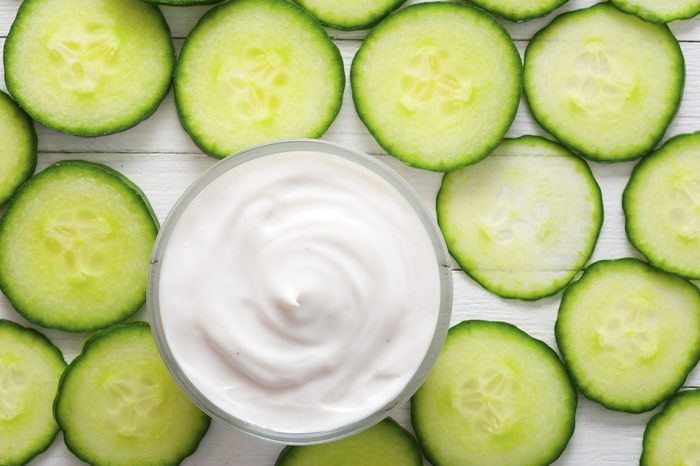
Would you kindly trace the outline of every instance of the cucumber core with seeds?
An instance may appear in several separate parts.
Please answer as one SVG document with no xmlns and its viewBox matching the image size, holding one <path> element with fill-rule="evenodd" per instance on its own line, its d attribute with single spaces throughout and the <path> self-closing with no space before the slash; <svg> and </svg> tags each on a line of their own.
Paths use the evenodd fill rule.
<svg viewBox="0 0 700 466">
<path fill-rule="evenodd" d="M 700 156 L 700 133 L 675 136 L 665 143 L 663 147 L 643 159 L 634 169 L 623 194 L 623 208 L 626 219 L 626 232 L 632 244 L 654 265 L 669 272 L 694 279 L 700 279 Z"/>
<path fill-rule="evenodd" d="M 481 10 L 456 3 L 428 2 L 409 6 L 394 13 L 372 30 L 363 42 L 352 63 L 351 82 L 355 106 L 359 116 L 380 145 L 389 153 L 411 166 L 437 171 L 445 171 L 477 162 L 485 157 L 501 142 L 514 118 L 520 99 L 522 71 L 520 57 L 514 44 L 502 26 Z"/>
<path fill-rule="evenodd" d="M 586 163 L 556 143 L 536 136 L 524 136 L 516 139 L 506 139 L 485 161 L 448 172 L 443 178 L 436 204 L 438 222 L 450 252 L 463 270 L 488 290 L 502 297 L 533 300 L 554 294 L 569 283 L 591 257 L 603 220 L 603 207 L 600 189 Z"/>
<path fill-rule="evenodd" d="M 158 229 L 158 223 L 145 196 L 136 185 L 117 172 L 103 165 L 82 161 L 61 161 L 39 173 L 20 188 L 0 221 L 0 288 L 17 311 L 30 321 L 41 326 L 71 331 L 88 331 L 102 328 L 131 316 L 145 303 L 148 270 L 152 251 Z"/>
<path fill-rule="evenodd" d="M 59 380 L 64 371 L 66 364 L 60 350 L 43 335 L 35 330 L 23 327 L 9 320 L 0 319 L 0 465 L 13 465 L 26 464 L 49 447 L 60 430 L 53 416 L 52 408 Z"/>
<path fill-rule="evenodd" d="M 320 24 L 298 6 L 285 0 L 233 0 L 213 8 L 203 16 L 185 42 L 176 69 L 174 84 L 177 107 L 181 122 L 196 144 L 209 155 L 222 158 L 249 147 L 274 140 L 293 138 L 317 138 L 323 134 L 335 118 L 340 108 L 345 82 L 342 58 L 339 51 Z"/>
<path fill-rule="evenodd" d="M 97 136 L 114 133 L 132 127 L 152 114 L 168 92 L 175 62 L 175 54 L 168 26 L 158 7 L 136 0 L 27 0 L 22 2 L 5 43 L 4 50 L 5 82 L 10 93 L 24 110 L 34 119 L 53 129 L 79 136 Z"/>
<path fill-rule="evenodd" d="M 411 411 L 413 426 L 425 455 L 434 466 L 487 466 L 520 465 L 545 466 L 555 461 L 564 450 L 574 430 L 577 395 L 567 372 L 555 352 L 544 343 L 531 337 L 514 326 L 505 322 L 465 321 L 450 329 L 439 357 L 426 381 L 412 398 Z"/>
<path fill-rule="evenodd" d="M 636 259 L 601 260 L 590 266 L 579 280 L 570 285 L 563 295 L 555 327 L 555 334 L 558 347 L 573 379 L 580 391 L 588 398 L 614 410 L 637 413 L 651 410 L 677 391 L 700 359 L 700 291 L 691 283 L 677 276 L 666 273 Z"/>
<path fill-rule="evenodd" d="M 616 162 L 638 158 L 652 150 L 661 139 L 678 109 L 684 89 L 685 71 L 684 57 L 678 42 L 667 26 L 649 23 L 618 10 L 605 1 L 591 7 L 562 14 L 535 35 L 525 51 L 524 89 L 532 115 L 540 125 L 570 149 L 595 161 Z"/>
<path fill-rule="evenodd" d="M 148 324 L 140 321 L 113 326 L 96 334 L 87 341 L 81 353 L 67 368 L 59 387 L 55 405 L 55 417 L 63 432 L 66 445 L 74 454 L 87 463 L 116 466 L 176 465 L 195 451 L 210 426 L 210 419 L 189 400 L 171 377 L 160 356 Z"/>
<path fill-rule="evenodd" d="M 645 429 L 643 440 L 643 450 L 639 466 L 697 465 L 700 461 L 700 442 L 697 437 L 700 430 L 700 389 L 681 391 L 667 402 L 662 411 L 652 418 Z"/>
</svg>

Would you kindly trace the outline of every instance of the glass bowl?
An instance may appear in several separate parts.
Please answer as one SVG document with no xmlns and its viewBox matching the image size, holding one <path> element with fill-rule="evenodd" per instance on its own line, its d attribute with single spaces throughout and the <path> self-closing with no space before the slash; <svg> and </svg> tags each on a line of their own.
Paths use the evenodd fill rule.
<svg viewBox="0 0 700 466">
<path fill-rule="evenodd" d="M 316 140 L 287 140 L 260 145 L 240 152 L 218 162 L 194 182 L 177 201 L 165 221 L 157 237 L 148 277 L 147 309 L 156 343 L 166 366 L 180 387 L 197 406 L 217 421 L 256 437 L 279 443 L 294 445 L 306 445 L 323 443 L 346 437 L 366 429 L 380 421 L 409 400 L 425 380 L 437 358 L 445 338 L 450 322 L 453 300 L 451 261 L 440 231 L 433 217 L 416 192 L 402 177 L 374 157 L 328 142 Z M 332 430 L 303 433 L 289 433 L 276 431 L 247 422 L 228 413 L 206 397 L 190 380 L 179 365 L 170 347 L 163 324 L 159 304 L 159 287 L 160 265 L 173 230 L 185 210 L 196 196 L 213 181 L 228 171 L 255 159 L 286 152 L 319 152 L 339 157 L 358 164 L 378 175 L 396 189 L 414 210 L 432 243 L 439 271 L 440 289 L 440 303 L 437 322 L 429 347 L 420 365 L 400 394 L 371 414 L 357 421 Z"/>
</svg>

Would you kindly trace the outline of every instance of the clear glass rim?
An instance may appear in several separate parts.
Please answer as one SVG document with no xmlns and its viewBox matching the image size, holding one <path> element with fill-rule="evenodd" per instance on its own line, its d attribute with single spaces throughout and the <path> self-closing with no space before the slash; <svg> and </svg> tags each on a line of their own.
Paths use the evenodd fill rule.
<svg viewBox="0 0 700 466">
<path fill-rule="evenodd" d="M 273 142 L 256 146 L 239 152 L 216 163 L 189 186 L 175 204 L 166 218 L 157 237 L 148 275 L 147 310 L 156 344 L 166 367 L 184 392 L 200 409 L 219 422 L 256 437 L 278 443 L 293 445 L 307 445 L 323 443 L 349 436 L 370 427 L 383 419 L 409 400 L 425 380 L 436 360 L 446 336 L 451 317 L 453 302 L 452 269 L 450 257 L 441 233 L 433 217 L 416 191 L 399 175 L 372 156 L 321 140 L 300 139 Z M 398 396 L 373 413 L 351 424 L 326 431 L 303 433 L 280 432 L 253 424 L 231 415 L 208 399 L 188 378 L 176 360 L 166 339 L 159 304 L 159 286 L 160 264 L 172 233 L 182 214 L 197 195 L 213 181 L 235 167 L 256 159 L 276 154 L 301 151 L 327 153 L 361 165 L 378 175 L 394 187 L 406 200 L 416 213 L 432 243 L 439 271 L 440 285 L 440 306 L 435 331 L 428 349 L 418 369 Z"/>
</svg>

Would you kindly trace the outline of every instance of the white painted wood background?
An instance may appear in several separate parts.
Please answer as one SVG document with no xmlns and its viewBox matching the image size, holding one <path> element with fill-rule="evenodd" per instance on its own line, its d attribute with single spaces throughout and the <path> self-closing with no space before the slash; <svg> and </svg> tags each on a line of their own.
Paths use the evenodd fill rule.
<svg viewBox="0 0 700 466">
<path fill-rule="evenodd" d="M 120 134 L 92 139 L 83 139 L 54 132 L 38 125 L 39 147 L 39 170 L 56 161 L 66 159 L 84 159 L 104 163 L 122 172 L 138 184 L 148 196 L 161 221 L 183 190 L 215 161 L 200 152 L 180 127 L 171 92 L 154 116 L 134 128 Z M 555 464 L 597 466 L 638 464 L 643 430 L 652 413 L 637 415 L 612 412 L 580 396 L 576 430 L 567 450 Z M 533 303 L 500 299 L 482 289 L 460 271 L 454 270 L 454 322 L 474 318 L 509 321 L 554 347 L 553 327 L 560 295 Z M 282 446 L 264 442 L 214 423 L 196 453 L 184 462 L 189 465 L 272 466 Z M 374 155 L 395 169 L 415 187 L 429 206 L 433 206 L 441 175 L 407 167 L 386 154 L 371 137 L 355 114 L 348 88 L 337 119 L 324 138 Z M 604 193 L 605 223 L 592 260 L 630 256 L 637 256 L 625 237 L 621 207 L 621 194 L 634 163 L 604 165 L 591 163 L 592 169 Z M 685 96 L 680 111 L 666 136 L 700 130 L 700 18 L 672 24 L 672 29 L 681 42 L 687 65 Z M 522 53 L 533 34 L 559 13 L 597 3 L 591 0 L 573 0 L 548 17 L 521 24 L 503 22 Z M 178 48 L 197 20 L 209 7 L 172 8 L 162 7 Z M 36 465 L 66 465 L 83 464 L 68 452 L 59 436 L 51 448 L 32 463 Z M 54 331 L 45 331 L 70 360 L 78 353 L 87 336 Z M 364 32 L 341 32 L 328 30 L 340 49 L 348 68 Z M 0 0 L 0 46 L 2 46 L 21 0 Z M 509 135 L 544 134 L 536 125 L 522 103 Z M 0 295 L 0 316 L 26 324 Z M 407 406 L 393 416 L 405 426 L 410 426 Z M 696 369 L 685 385 L 695 387 L 700 386 L 700 369 Z"/>
</svg>

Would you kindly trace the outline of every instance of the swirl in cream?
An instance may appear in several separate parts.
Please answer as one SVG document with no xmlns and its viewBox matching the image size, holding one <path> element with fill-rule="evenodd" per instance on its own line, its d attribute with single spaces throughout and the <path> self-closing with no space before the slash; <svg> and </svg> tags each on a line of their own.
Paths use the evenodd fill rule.
<svg viewBox="0 0 700 466">
<path fill-rule="evenodd" d="M 331 154 L 293 152 L 253 159 L 226 172 L 204 189 L 183 212 L 173 230 L 161 263 L 159 297 L 164 331 L 174 357 L 192 383 L 221 409 L 247 422 L 281 432 L 306 433 L 335 429 L 366 417 L 391 401 L 403 390 L 422 362 L 434 334 L 440 305 L 439 267 L 430 238 L 411 205 L 386 181 L 365 167 Z"/>
</svg>

